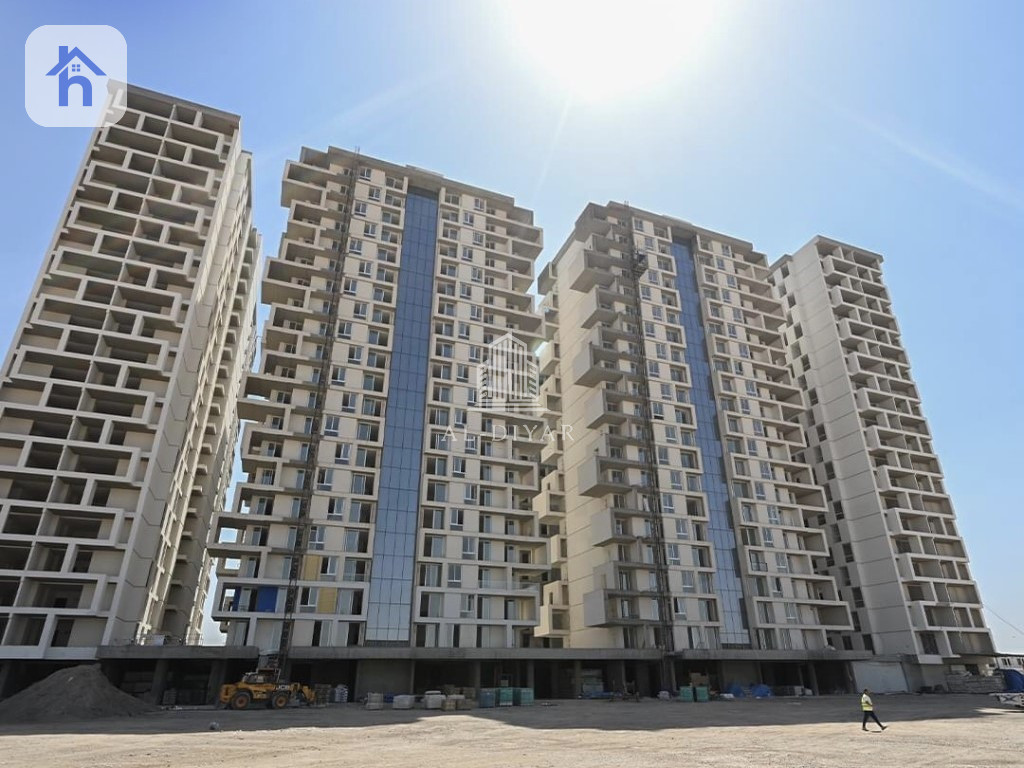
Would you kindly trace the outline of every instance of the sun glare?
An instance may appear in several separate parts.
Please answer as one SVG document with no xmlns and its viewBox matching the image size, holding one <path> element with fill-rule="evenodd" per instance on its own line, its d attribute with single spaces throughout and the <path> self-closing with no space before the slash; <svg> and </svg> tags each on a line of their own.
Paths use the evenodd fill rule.
<svg viewBox="0 0 1024 768">
<path fill-rule="evenodd" d="M 655 91 L 683 73 L 688 65 L 694 65 L 721 6 L 711 0 L 633 0 L 627 3 L 608 0 L 522 0 L 505 4 L 513 33 L 511 40 L 516 52 L 543 79 L 577 101 L 596 102 L 634 97 Z"/>
</svg>

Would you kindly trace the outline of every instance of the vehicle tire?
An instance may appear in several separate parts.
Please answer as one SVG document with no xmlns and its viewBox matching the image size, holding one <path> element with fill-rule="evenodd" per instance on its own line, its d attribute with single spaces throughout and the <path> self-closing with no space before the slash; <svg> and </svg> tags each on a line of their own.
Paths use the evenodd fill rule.
<svg viewBox="0 0 1024 768">
<path fill-rule="evenodd" d="M 251 702 L 251 694 L 247 691 L 237 691 L 232 697 L 230 701 L 230 708 L 236 710 L 243 710 L 247 708 Z"/>
<path fill-rule="evenodd" d="M 282 692 L 275 692 L 270 699 L 270 705 L 272 709 L 282 709 L 287 707 L 292 696 L 287 692 L 280 691 Z"/>
</svg>

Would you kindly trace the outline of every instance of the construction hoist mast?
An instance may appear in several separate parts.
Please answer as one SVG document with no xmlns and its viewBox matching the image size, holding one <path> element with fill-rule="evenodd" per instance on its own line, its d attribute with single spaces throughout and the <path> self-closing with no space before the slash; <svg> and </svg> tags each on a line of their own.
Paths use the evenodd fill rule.
<svg viewBox="0 0 1024 768">
<path fill-rule="evenodd" d="M 674 688 L 674 665 L 671 655 L 675 650 L 672 618 L 673 610 L 669 581 L 661 498 L 651 404 L 651 396 L 642 312 L 641 279 L 648 270 L 647 255 L 636 246 L 631 211 L 627 205 L 623 246 L 627 272 L 631 282 L 634 314 L 634 342 L 638 358 L 640 417 L 642 422 L 641 447 L 641 460 L 648 481 L 634 488 L 644 502 L 641 506 L 648 522 L 653 543 L 659 624 L 663 652 L 661 674 L 663 688 Z"/>
<path fill-rule="evenodd" d="M 319 371 L 316 381 L 315 399 L 305 404 L 294 404 L 296 412 L 310 411 L 308 438 L 305 455 L 303 479 L 293 542 L 291 548 L 281 631 L 276 657 L 276 667 L 285 675 L 289 674 L 288 665 L 292 644 L 295 611 L 299 590 L 298 583 L 309 544 L 308 539 L 311 526 L 310 510 L 315 487 L 319 449 L 322 437 L 322 419 L 330 382 L 331 368 L 344 275 L 344 254 L 352 216 L 355 185 L 358 174 L 359 151 L 354 155 L 345 186 L 344 200 L 338 211 L 341 221 L 335 230 L 336 252 L 331 260 L 333 266 L 326 290 L 328 297 L 325 301 L 327 320 L 321 323 L 318 332 L 320 339 Z"/>
</svg>

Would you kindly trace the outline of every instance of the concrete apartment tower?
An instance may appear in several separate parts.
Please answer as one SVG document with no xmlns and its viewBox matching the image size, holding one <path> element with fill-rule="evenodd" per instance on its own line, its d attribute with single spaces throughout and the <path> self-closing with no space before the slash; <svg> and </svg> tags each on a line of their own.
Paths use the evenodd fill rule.
<svg viewBox="0 0 1024 768">
<path fill-rule="evenodd" d="M 879 673 L 898 684 L 901 666 L 908 688 L 944 683 L 951 664 L 970 667 L 986 664 L 995 651 L 985 623 L 978 589 L 970 574 L 967 553 L 944 481 L 881 270 L 882 256 L 819 236 L 792 255 L 779 260 L 771 269 L 777 294 L 787 307 L 786 341 L 795 377 L 809 398 L 804 424 L 809 443 L 807 457 L 829 500 L 817 523 L 828 528 L 831 551 L 827 566 L 853 610 L 853 632 L 841 632 L 841 647 L 877 653 Z"/>
<path fill-rule="evenodd" d="M 661 659 L 658 684 L 666 688 L 695 674 L 708 675 L 716 686 L 753 681 L 828 689 L 846 684 L 843 661 L 864 657 L 838 648 L 840 633 L 851 628 L 849 612 L 832 579 L 818 567 L 829 554 L 824 531 L 818 522 L 826 502 L 803 459 L 802 396 L 788 369 L 782 334 L 786 320 L 781 302 L 773 296 L 765 257 L 741 240 L 705 230 L 672 218 L 613 203 L 587 206 L 568 239 L 537 280 L 551 340 L 540 359 L 543 401 L 573 432 L 545 450 L 541 492 L 537 498 L 538 520 L 559 533 L 550 541 L 551 581 L 545 585 L 537 636 L 560 648 L 612 648 L 617 661 L 604 670 L 605 684 L 619 685 L 644 674 L 624 662 Z"/>
<path fill-rule="evenodd" d="M 543 326 L 528 292 L 543 239 L 530 211 L 517 207 L 512 198 L 411 168 L 331 147 L 326 152 L 305 148 L 284 170 L 282 200 L 289 218 L 277 258 L 267 260 L 261 299 L 269 308 L 258 369 L 246 377 L 242 402 L 244 481 L 237 488 L 233 506 L 217 517 L 218 591 L 214 615 L 226 632 L 228 646 L 256 646 L 263 652 L 287 651 L 294 678 L 356 681 L 350 665 L 359 660 L 358 686 L 381 690 L 412 690 L 412 649 L 437 649 L 436 658 L 494 658 L 495 650 L 530 646 L 536 621 L 547 539 L 532 510 L 542 440 L 540 415 L 486 403 L 479 366 L 518 355 L 528 363 L 543 340 Z"/>
<path fill-rule="evenodd" d="M 98 647 L 133 643 L 198 642 L 209 569 L 206 547 L 212 516 L 223 503 L 230 478 L 237 432 L 237 387 L 252 355 L 255 300 L 253 274 L 261 243 L 251 221 L 251 158 L 241 148 L 238 116 L 132 86 L 114 96 L 127 105 L 123 120 L 94 131 L 8 355 L 0 379 L 0 656 L 6 673 L 26 660 L 95 659 Z"/>
</svg>

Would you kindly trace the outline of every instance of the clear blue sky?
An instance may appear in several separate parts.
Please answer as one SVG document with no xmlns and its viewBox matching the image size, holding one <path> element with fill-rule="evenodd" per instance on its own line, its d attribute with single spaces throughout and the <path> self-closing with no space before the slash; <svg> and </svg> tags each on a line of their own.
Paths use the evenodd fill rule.
<svg viewBox="0 0 1024 768">
<path fill-rule="evenodd" d="M 883 253 L 888 284 L 986 605 L 1024 629 L 1024 597 L 1020 566 L 1024 543 L 1018 436 L 1023 433 L 1021 349 L 1024 219 L 1024 4 L 1012 2 L 752 2 L 727 8 L 706 23 L 710 44 L 696 45 L 694 27 L 675 22 L 670 44 L 691 50 L 655 88 L 621 86 L 595 99 L 578 99 L 535 62 L 538 48 L 512 29 L 510 7 L 484 2 L 274 3 L 19 3 L 0 1 L 1 140 L 6 148 L 0 211 L 0 345 L 11 338 L 89 135 L 86 129 L 44 129 L 32 123 L 23 110 L 23 44 L 30 31 L 42 24 L 111 24 L 127 38 L 131 81 L 243 115 L 243 144 L 255 154 L 256 221 L 272 254 L 285 218 L 278 199 L 283 160 L 296 155 L 300 145 L 360 147 L 364 152 L 512 194 L 536 213 L 552 255 L 586 202 L 621 199 L 744 238 L 773 259 L 821 233 Z M 612 56 L 641 84 L 651 56 L 626 40 L 605 48 L 596 65 Z M 1000 650 L 1024 652 L 1024 636 L 987 612 Z M 609 16 L 604 28 L 616 28 L 635 6 L 629 2 Z M 544 40 L 572 40 L 571 28 Z M 543 16 L 529 22 L 545 29 Z"/>
</svg>

